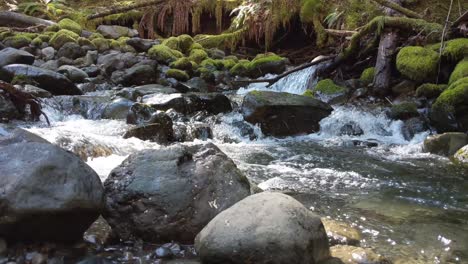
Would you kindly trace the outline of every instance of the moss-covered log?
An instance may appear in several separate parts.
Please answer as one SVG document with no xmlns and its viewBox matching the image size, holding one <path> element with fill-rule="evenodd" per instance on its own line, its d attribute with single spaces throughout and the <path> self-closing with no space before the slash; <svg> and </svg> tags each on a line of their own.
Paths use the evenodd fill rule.
<svg viewBox="0 0 468 264">
<path fill-rule="evenodd" d="M 392 9 L 410 18 L 422 19 L 422 16 L 415 12 L 409 9 L 405 8 L 398 4 L 394 2 L 392 2 L 388 0 L 373 0 L 381 5 Z"/>
<path fill-rule="evenodd" d="M 138 3 L 122 7 L 114 7 L 106 11 L 88 16 L 87 19 L 90 20 L 107 16 L 115 14 L 123 13 L 128 11 L 145 7 L 159 4 L 165 1 L 166 0 L 150 0 L 152 1 L 147 1 L 142 3 Z"/>
</svg>

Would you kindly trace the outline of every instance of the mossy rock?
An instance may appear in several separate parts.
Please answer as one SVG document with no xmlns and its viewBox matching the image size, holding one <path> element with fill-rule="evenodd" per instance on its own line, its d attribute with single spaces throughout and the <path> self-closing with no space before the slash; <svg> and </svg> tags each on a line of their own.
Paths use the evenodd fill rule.
<svg viewBox="0 0 468 264">
<path fill-rule="evenodd" d="M 104 36 L 102 34 L 98 33 L 92 33 L 89 37 L 90 40 L 93 40 L 99 38 L 104 38 Z"/>
<path fill-rule="evenodd" d="M 447 89 L 448 85 L 443 84 L 439 85 L 437 84 L 425 83 L 427 84 L 423 84 L 416 89 L 416 96 L 418 97 L 435 98 L 439 96 L 443 91 Z"/>
<path fill-rule="evenodd" d="M 40 34 L 42 35 L 40 35 L 36 37 L 40 39 L 44 42 L 49 42 L 52 36 L 50 35 L 44 34 Z"/>
<path fill-rule="evenodd" d="M 79 35 L 71 31 L 64 29 L 59 30 L 61 31 L 56 32 L 50 40 L 49 44 L 55 48 L 55 49 L 59 49 L 61 47 L 66 43 L 67 43 L 71 42 L 76 43 L 79 37 Z"/>
<path fill-rule="evenodd" d="M 411 47 L 405 47 L 398 53 L 396 65 L 400 73 L 411 80 L 418 82 L 421 82 L 429 80 L 434 79 L 436 75 L 439 61 L 439 57 L 438 53 L 430 49 L 425 48 L 421 47 L 409 46 Z"/>
<path fill-rule="evenodd" d="M 169 78 L 173 78 L 179 81 L 180 81 L 184 82 L 189 80 L 190 78 L 190 77 L 185 71 L 176 69 L 170 69 L 166 72 L 166 76 Z"/>
<path fill-rule="evenodd" d="M 32 45 L 35 47 L 39 47 L 43 44 L 43 40 L 39 37 L 34 38 L 31 42 L 31 46 Z"/>
<path fill-rule="evenodd" d="M 415 103 L 411 102 L 402 102 L 404 103 L 395 104 L 391 107 L 389 115 L 392 119 L 395 119 L 406 120 L 410 118 L 419 116 L 419 112 L 417 110 L 417 106 Z"/>
<path fill-rule="evenodd" d="M 199 64 L 204 60 L 208 58 L 208 56 L 207 52 L 202 49 L 192 49 L 190 52 L 189 58 L 190 60 L 195 62 Z"/>
<path fill-rule="evenodd" d="M 10 47 L 17 48 L 17 49 L 20 48 L 28 46 L 32 41 L 33 40 L 29 37 L 25 35 L 19 34 L 9 37 L 7 37 L 4 41 L 5 45 Z"/>
<path fill-rule="evenodd" d="M 83 37 L 79 37 L 81 38 L 78 38 L 77 43 L 81 46 L 90 46 L 94 47 L 94 45 L 91 41 L 91 40 L 88 39 Z"/>
<path fill-rule="evenodd" d="M 154 46 L 148 51 L 148 55 L 153 59 L 157 60 L 158 62 L 168 64 L 178 59 L 183 57 L 182 53 L 176 50 L 174 50 L 165 45 L 159 44 Z"/>
<path fill-rule="evenodd" d="M 176 37 L 178 38 L 178 46 L 181 52 L 186 53 L 188 53 L 194 43 L 194 41 L 192 37 L 186 34 Z"/>
<path fill-rule="evenodd" d="M 314 92 L 311 90 L 307 89 L 303 94 L 303 96 L 312 97 L 310 98 L 315 98 Z"/>
<path fill-rule="evenodd" d="M 64 19 L 60 20 L 58 24 L 62 30 L 63 29 L 69 30 L 79 35 L 81 35 L 82 31 L 82 27 L 79 24 L 72 20 L 68 18 L 66 18 Z"/>
<path fill-rule="evenodd" d="M 465 58 L 465 59 L 459 62 L 450 76 L 449 85 L 465 77 L 468 77 L 468 58 Z"/>
<path fill-rule="evenodd" d="M 445 47 L 443 51 L 442 50 L 442 55 L 446 58 L 451 61 L 457 62 L 461 60 L 465 57 L 468 56 L 468 38 L 457 38 L 459 39 L 455 39 L 445 42 Z M 440 51 L 440 43 L 434 45 L 432 45 L 428 48 L 430 48 L 435 51 L 438 52 Z"/>
<path fill-rule="evenodd" d="M 173 50 L 176 50 L 181 51 L 181 49 L 179 47 L 179 39 L 176 37 L 170 37 L 166 39 L 165 39 L 161 44 L 168 47 Z"/>
<path fill-rule="evenodd" d="M 216 60 L 209 58 L 208 58 L 204 60 L 200 63 L 200 66 L 211 70 L 213 71 L 222 69 L 224 66 L 223 61 L 221 60 Z"/>
<path fill-rule="evenodd" d="M 246 75 L 248 71 L 248 67 L 250 63 L 250 61 L 246 60 L 240 60 L 240 61 L 230 69 L 230 74 L 234 76 L 244 76 Z"/>
<path fill-rule="evenodd" d="M 269 73 L 274 74 L 279 74 L 285 71 L 286 67 L 286 62 L 285 58 L 283 58 L 273 53 L 269 53 L 265 54 L 259 54 L 247 65 L 248 75 L 253 78 L 257 78 L 264 75 Z"/>
<path fill-rule="evenodd" d="M 236 61 L 232 59 L 226 59 L 222 60 L 224 68 L 228 70 L 232 69 L 236 64 Z"/>
<path fill-rule="evenodd" d="M 52 25 L 45 28 L 45 32 L 57 32 L 62 28 L 57 24 L 53 25 Z"/>
<path fill-rule="evenodd" d="M 174 69 L 184 70 L 187 71 L 192 70 L 192 64 L 190 60 L 186 57 L 182 57 L 184 58 L 180 58 L 170 64 L 170 67 Z"/>
<path fill-rule="evenodd" d="M 223 59 L 228 60 L 234 60 L 237 64 L 239 61 L 239 60 L 236 56 L 232 55 L 228 55 L 230 56 L 227 56 Z"/>
<path fill-rule="evenodd" d="M 108 39 L 102 38 L 96 38 L 92 40 L 91 41 L 92 45 L 94 45 L 99 52 L 103 52 L 109 50 L 110 48 L 110 41 Z"/>
<path fill-rule="evenodd" d="M 331 95 L 335 94 L 344 93 L 346 90 L 346 88 L 340 86 L 335 84 L 332 79 L 326 79 L 319 81 L 313 90 L 314 94 Z"/>
<path fill-rule="evenodd" d="M 198 43 L 193 43 L 190 48 L 190 51 L 197 50 L 201 50 L 199 49 L 203 50 L 204 49 L 202 45 Z"/>
<path fill-rule="evenodd" d="M 9 37 L 15 36 L 14 35 L 14 33 L 10 31 L 3 31 L 5 32 L 1 32 L 0 35 L 0 41 L 2 41 Z"/>
<path fill-rule="evenodd" d="M 362 72 L 360 79 L 365 86 L 369 85 L 373 82 L 375 74 L 375 67 L 371 67 L 366 69 Z"/>
<path fill-rule="evenodd" d="M 215 76 L 213 71 L 204 67 L 200 67 L 198 70 L 200 77 L 201 78 L 207 82 L 212 83 L 216 82 L 215 81 Z"/>
</svg>

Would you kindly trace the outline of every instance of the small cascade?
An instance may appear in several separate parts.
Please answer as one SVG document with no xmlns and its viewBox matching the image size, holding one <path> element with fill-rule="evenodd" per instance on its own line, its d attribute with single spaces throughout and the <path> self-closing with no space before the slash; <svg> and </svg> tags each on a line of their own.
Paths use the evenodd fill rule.
<svg viewBox="0 0 468 264">
<path fill-rule="evenodd" d="M 286 76 L 275 83 L 271 86 L 267 88 L 267 83 L 255 83 L 251 84 L 245 88 L 238 89 L 238 94 L 245 94 L 251 91 L 256 90 L 260 90 L 281 92 L 285 92 L 295 94 L 303 94 L 307 89 L 310 81 L 314 76 L 318 66 L 311 66 L 311 67 L 292 73 Z M 267 75 L 261 78 L 274 78 L 274 75 Z"/>
</svg>

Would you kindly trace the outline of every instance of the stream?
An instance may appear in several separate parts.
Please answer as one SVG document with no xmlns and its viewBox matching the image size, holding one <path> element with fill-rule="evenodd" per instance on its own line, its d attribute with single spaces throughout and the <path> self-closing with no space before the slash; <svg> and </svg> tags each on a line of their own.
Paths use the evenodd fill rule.
<svg viewBox="0 0 468 264">
<path fill-rule="evenodd" d="M 234 112 L 219 116 L 212 126 L 213 138 L 203 141 L 212 142 L 232 158 L 249 179 L 265 190 L 282 191 L 293 196 L 319 215 L 347 222 L 361 230 L 363 234 L 362 246 L 374 248 L 377 252 L 393 259 L 401 259 L 409 261 L 404 263 L 468 263 L 468 174 L 463 169 L 452 164 L 448 159 L 422 152 L 422 142 L 430 131 L 415 135 L 409 142 L 402 134 L 402 122 L 388 119 L 381 109 L 372 110 L 348 106 L 335 106 L 332 115 L 322 121 L 320 133 L 280 139 L 264 137 L 258 128 L 245 123 L 255 136 L 244 135 L 237 124 L 244 122 L 241 114 Z M 68 115 L 57 106 L 53 99 L 47 99 L 44 103 L 44 109 L 51 121 L 51 128 L 43 124 L 21 124 L 28 130 L 66 149 L 96 147 L 105 148 L 110 155 L 87 159 L 87 163 L 95 170 L 104 181 L 111 170 L 122 162 L 129 155 L 146 148 L 164 148 L 164 146 L 134 138 L 123 140 L 122 136 L 129 127 L 124 120 L 96 120 L 86 119 L 79 115 Z M 315 69 L 309 68 L 286 77 L 272 87 L 266 88 L 264 84 L 257 84 L 242 88 L 235 94 L 229 95 L 234 102 L 241 103 L 242 95 L 253 90 L 269 90 L 303 94 Z M 357 136 L 341 135 L 338 128 L 351 123 L 360 127 L 362 134 Z"/>
</svg>

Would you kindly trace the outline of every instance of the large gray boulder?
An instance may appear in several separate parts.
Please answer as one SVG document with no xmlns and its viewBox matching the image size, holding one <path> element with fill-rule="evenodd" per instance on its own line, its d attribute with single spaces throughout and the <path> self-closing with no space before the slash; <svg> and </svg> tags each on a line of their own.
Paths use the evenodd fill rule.
<svg viewBox="0 0 468 264">
<path fill-rule="evenodd" d="M 141 58 L 132 53 L 126 52 L 128 53 L 123 53 L 114 51 L 108 54 L 102 55 L 97 58 L 97 65 L 101 68 L 103 72 L 109 76 L 111 76 L 114 71 L 127 69 L 131 67 L 140 61 L 141 61 Z"/>
<path fill-rule="evenodd" d="M 117 95 L 128 99 L 133 101 L 137 101 L 138 98 L 153 94 L 173 94 L 178 92 L 173 88 L 157 84 L 148 84 L 140 86 L 124 88 L 123 89 L 117 92 Z"/>
<path fill-rule="evenodd" d="M 121 75 L 112 80 L 115 82 L 126 86 L 137 85 L 142 85 L 154 83 L 157 81 L 158 77 L 157 66 L 156 67 L 149 65 L 135 65 L 130 68 L 125 70 Z"/>
<path fill-rule="evenodd" d="M 137 31 L 126 27 L 113 25 L 101 25 L 97 28 L 97 32 L 101 34 L 106 38 L 119 39 L 117 38 L 124 37 L 134 37 L 138 35 Z"/>
<path fill-rule="evenodd" d="M 457 151 L 463 147 L 468 144 L 468 135 L 464 133 L 458 132 L 451 132 L 447 133 L 430 136 L 424 140 L 424 150 L 430 153 L 445 156 L 450 156 L 454 155 Z"/>
<path fill-rule="evenodd" d="M 2 67 L 11 64 L 26 64 L 31 65 L 34 63 L 35 59 L 34 55 L 33 55 L 28 52 L 9 47 L 2 50 L 0 50 L 0 67 Z"/>
<path fill-rule="evenodd" d="M 80 69 L 74 66 L 68 65 L 61 65 L 57 70 L 58 73 L 62 74 L 68 78 L 70 80 L 76 83 L 82 83 L 89 77 L 87 73 Z"/>
<path fill-rule="evenodd" d="M 104 191 L 98 175 L 85 163 L 76 156 L 56 146 L 31 136 L 26 133 L 19 131 L 3 133 L 7 135 L 0 136 L 0 184 L 1 188 L 0 197 L 0 236 L 13 241 L 57 241 L 70 242 L 80 240 L 86 230 L 96 219 L 104 207 Z"/>
<path fill-rule="evenodd" d="M 261 193 L 246 198 L 218 215 L 196 236 L 195 247 L 202 262 L 207 264 L 224 263 L 241 264 L 245 263 L 272 264 L 307 264 L 318 263 L 326 259 L 330 256 L 328 241 L 325 230 L 320 218 L 290 196 L 278 193 Z"/>
<path fill-rule="evenodd" d="M 218 114 L 232 111 L 231 101 L 225 95 L 218 93 L 186 93 L 188 94 L 170 95 L 163 96 L 161 95 L 148 96 L 143 98 L 143 103 L 149 104 L 155 109 L 165 111 L 171 108 L 180 113 L 185 114 L 192 114 L 201 111 L 206 111 L 211 114 Z"/>
<path fill-rule="evenodd" d="M 263 133 L 269 136 L 283 137 L 318 132 L 320 128 L 319 122 L 324 118 L 330 115 L 333 109 L 329 105 L 325 103 L 310 97 L 286 93 L 281 93 L 266 91 L 253 91 L 245 96 L 242 106 L 242 113 L 246 121 L 252 124 L 259 124 Z"/>
<path fill-rule="evenodd" d="M 105 218 L 120 237 L 124 239 L 135 237 L 152 242 L 161 242 L 176 241 L 184 243 L 193 243 L 196 234 L 212 219 L 218 214 L 250 194 L 250 185 L 247 179 L 230 159 L 213 144 L 187 146 L 175 145 L 161 149 L 144 150 L 130 156 L 119 166 L 112 171 L 104 184 L 107 198 L 107 211 Z"/>
<path fill-rule="evenodd" d="M 57 57 L 60 58 L 62 57 L 72 59 L 76 59 L 82 57 L 86 55 L 86 51 L 82 49 L 80 45 L 76 43 L 72 42 L 68 42 L 70 43 L 66 43 L 62 46 L 60 48 L 57 53 Z"/>
<path fill-rule="evenodd" d="M 55 95 L 79 95 L 83 93 L 67 78 L 63 75 L 52 71 L 37 67 L 29 65 L 21 64 L 12 64 L 3 67 L 0 71 L 0 79 L 7 81 L 11 81 L 14 76 L 24 76 L 38 83 L 39 88 L 41 88 L 50 92 Z"/>
</svg>

